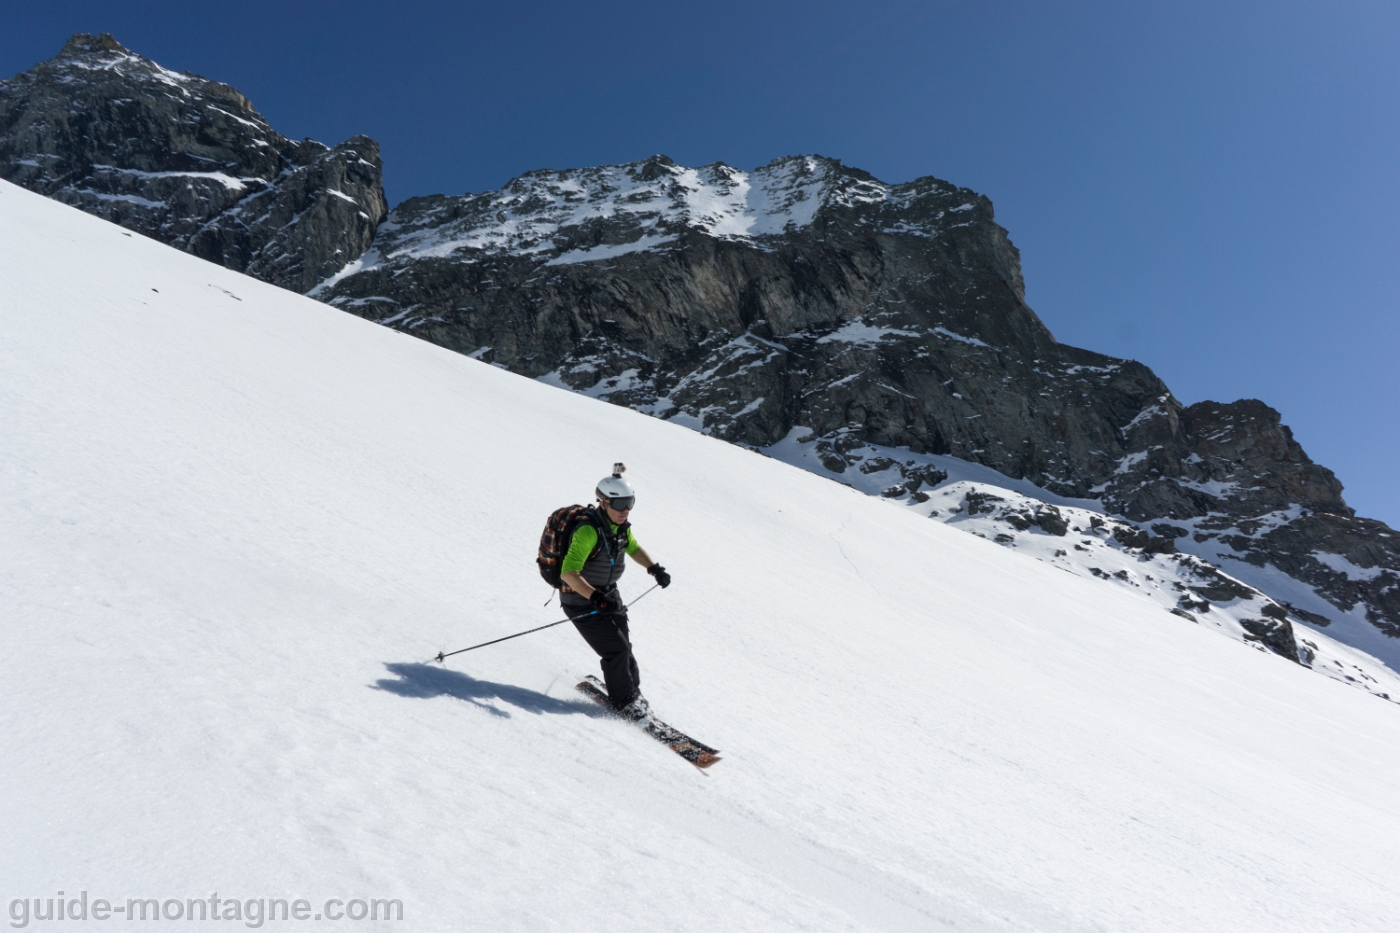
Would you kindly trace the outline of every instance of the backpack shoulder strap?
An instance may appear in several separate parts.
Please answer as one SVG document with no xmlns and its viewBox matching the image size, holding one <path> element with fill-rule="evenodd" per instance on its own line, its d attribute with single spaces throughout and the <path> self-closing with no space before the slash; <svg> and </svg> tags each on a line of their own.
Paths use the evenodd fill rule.
<svg viewBox="0 0 1400 933">
<path fill-rule="evenodd" d="M 586 524 L 593 528 L 597 536 L 597 540 L 589 555 L 591 557 L 603 543 L 605 536 L 595 509 L 590 506 L 575 506 L 568 516 L 561 550 L 566 552 L 572 545 L 573 537 L 580 527 Z"/>
<path fill-rule="evenodd" d="M 590 557 L 597 552 L 600 548 L 606 551 L 610 563 L 615 562 L 614 548 L 612 543 L 613 535 L 607 529 L 607 524 L 596 506 L 589 506 L 587 510 L 589 523 L 594 527 L 598 537 L 598 543 L 590 554 Z"/>
</svg>

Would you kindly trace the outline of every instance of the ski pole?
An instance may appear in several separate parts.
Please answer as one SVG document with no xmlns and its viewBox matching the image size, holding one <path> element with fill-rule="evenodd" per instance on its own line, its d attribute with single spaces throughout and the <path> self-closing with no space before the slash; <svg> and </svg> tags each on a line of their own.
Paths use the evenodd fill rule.
<svg viewBox="0 0 1400 933">
<path fill-rule="evenodd" d="M 561 620 L 483 643 L 466 648 L 447 653 L 439 652 L 433 660 L 440 662 L 451 656 L 519 637 L 569 622 L 574 620 L 569 617 Z M 660 584 L 656 584 L 637 597 L 630 603 L 626 604 L 626 609 L 656 588 Z M 598 613 L 597 609 L 579 618 L 585 618 Z"/>
</svg>

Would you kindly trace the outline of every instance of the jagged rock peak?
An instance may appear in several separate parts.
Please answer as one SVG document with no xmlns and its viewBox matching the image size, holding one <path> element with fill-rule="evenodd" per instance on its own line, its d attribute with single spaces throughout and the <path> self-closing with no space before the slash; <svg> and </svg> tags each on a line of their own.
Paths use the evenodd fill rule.
<svg viewBox="0 0 1400 933">
<path fill-rule="evenodd" d="M 65 44 L 59 53 L 58 57 L 62 58 L 106 52 L 111 52 L 123 55 L 133 54 L 118 42 L 111 33 L 102 33 L 96 36 L 85 33 L 75 33 Z"/>
<path fill-rule="evenodd" d="M 209 260 L 301 292 L 364 252 L 386 211 L 377 143 L 359 135 L 331 149 L 310 139 L 295 142 L 276 132 L 240 91 L 194 74 L 172 71 L 127 49 L 109 35 L 77 34 L 56 57 L 0 83 L 0 177 Z"/>
<path fill-rule="evenodd" d="M 35 71 L 42 70 L 65 72 L 73 81 L 72 68 L 98 72 L 109 71 L 129 80 L 148 80 L 188 96 L 191 91 L 213 94 L 232 101 L 245 111 L 244 115 L 267 126 L 266 122 L 246 97 L 228 85 L 207 79 L 193 73 L 174 71 L 128 49 L 109 33 L 97 35 L 77 33 L 68 40 L 55 58 L 36 66 Z M 23 73 L 16 78 L 23 79 L 30 73 Z"/>
</svg>

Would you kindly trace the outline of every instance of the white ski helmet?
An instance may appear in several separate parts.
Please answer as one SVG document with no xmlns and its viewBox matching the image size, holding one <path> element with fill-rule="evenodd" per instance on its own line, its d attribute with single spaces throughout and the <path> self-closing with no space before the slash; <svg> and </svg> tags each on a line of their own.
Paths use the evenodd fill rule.
<svg viewBox="0 0 1400 933">
<path fill-rule="evenodd" d="M 635 500 L 635 491 L 631 483 L 622 476 L 626 469 L 625 464 L 615 462 L 612 473 L 598 482 L 595 492 L 598 498 L 608 500 L 619 511 L 623 511 L 631 507 Z"/>
</svg>

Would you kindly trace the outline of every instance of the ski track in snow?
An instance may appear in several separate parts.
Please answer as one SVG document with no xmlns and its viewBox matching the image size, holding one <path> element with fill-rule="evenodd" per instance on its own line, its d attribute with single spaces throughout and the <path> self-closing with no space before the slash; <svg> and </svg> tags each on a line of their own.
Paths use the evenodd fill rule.
<svg viewBox="0 0 1400 933">
<path fill-rule="evenodd" d="M 1158 605 L 713 438 L 513 375 L 196 259 L 0 182 L 0 437 L 0 619 L 9 663 L 0 692 L 0 898 L 93 898 L 401 898 L 406 920 L 363 927 L 422 930 L 1385 931 L 1400 911 L 1399 715 L 1396 706 L 1170 615 Z M 632 613 L 645 691 L 662 717 L 722 751 L 724 761 L 702 774 L 626 724 L 598 715 L 571 688 L 597 661 L 567 625 L 431 666 L 433 654 L 554 620 L 532 562 L 542 520 L 556 506 L 583 499 L 617 458 L 638 486 L 637 538 L 676 578 Z"/>
</svg>

